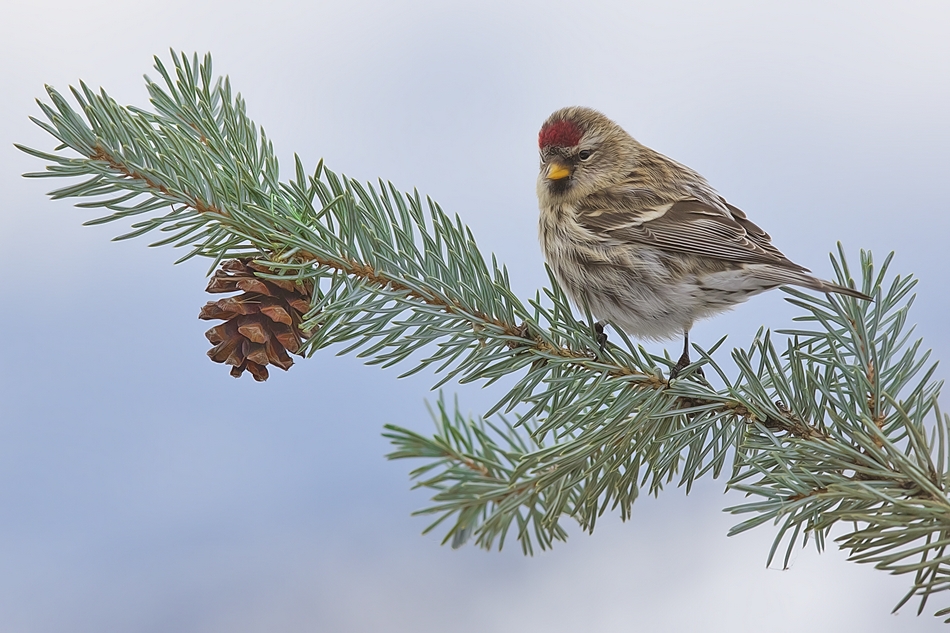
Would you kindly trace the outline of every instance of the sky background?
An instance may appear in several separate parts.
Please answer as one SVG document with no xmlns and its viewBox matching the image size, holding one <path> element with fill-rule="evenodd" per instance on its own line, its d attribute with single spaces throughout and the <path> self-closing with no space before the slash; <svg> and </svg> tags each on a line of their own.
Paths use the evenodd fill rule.
<svg viewBox="0 0 950 633">
<path fill-rule="evenodd" d="M 640 141 L 694 168 L 766 230 L 789 257 L 828 278 L 828 253 L 840 239 L 856 260 L 858 248 L 897 253 L 892 270 L 921 277 L 912 320 L 937 359 L 950 359 L 946 185 L 950 166 L 950 4 L 935 2 L 512 2 L 200 2 L 126 3 L 5 0 L 0 7 L 0 246 L 7 274 L 0 276 L 0 323 L 5 353 L 0 369 L 0 633 L 91 632 L 428 631 L 937 631 L 944 627 L 912 606 L 890 616 L 908 582 L 847 561 L 839 551 L 801 550 L 788 571 L 765 568 L 771 527 L 727 539 L 734 518 L 720 511 L 741 497 L 722 494 L 724 481 L 703 481 L 688 498 L 678 488 L 637 502 L 631 521 L 607 517 L 592 536 L 578 533 L 552 551 L 526 560 L 515 547 L 501 553 L 439 547 L 439 535 L 419 536 L 427 521 L 409 515 L 428 501 L 424 492 L 409 490 L 410 463 L 385 461 L 384 422 L 429 431 L 425 407 L 431 375 L 405 379 L 327 350 L 260 385 L 209 362 L 198 310 L 206 301 L 203 261 L 171 266 L 180 253 L 146 247 L 147 239 L 111 244 L 125 226 L 82 227 L 92 214 L 43 195 L 58 183 L 20 178 L 43 165 L 13 148 L 14 141 L 49 151 L 55 143 L 29 122 L 45 84 L 103 86 L 122 103 L 147 105 L 142 73 L 152 73 L 152 54 L 212 51 L 218 73 L 228 74 L 277 148 L 288 177 L 293 153 L 361 179 L 384 178 L 431 196 L 470 225 L 482 248 L 509 265 L 516 290 L 525 297 L 546 282 L 536 235 L 536 131 L 550 111 L 575 103 L 601 109 Z M 795 312 L 773 292 L 694 329 L 691 339 L 707 347 L 725 333 L 733 345 L 745 345 L 759 326 L 786 327 Z M 495 401 L 500 392 L 450 384 L 465 409 L 477 415 Z"/>
</svg>

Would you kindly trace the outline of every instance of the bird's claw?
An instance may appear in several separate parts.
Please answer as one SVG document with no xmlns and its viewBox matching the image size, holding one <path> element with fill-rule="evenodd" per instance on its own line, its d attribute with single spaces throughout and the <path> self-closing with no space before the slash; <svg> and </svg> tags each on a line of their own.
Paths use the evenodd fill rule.
<svg viewBox="0 0 950 633">
<path fill-rule="evenodd" d="M 691 363 L 687 352 L 684 352 L 682 356 L 678 360 L 676 364 L 671 368 L 669 375 L 669 381 L 672 381 L 676 379 L 681 371 L 687 367 Z"/>
<path fill-rule="evenodd" d="M 596 340 L 598 344 L 599 350 L 601 354 L 605 353 L 606 344 L 608 339 L 608 337 L 605 331 L 603 323 L 597 322 L 594 325 L 596 336 Z"/>
<path fill-rule="evenodd" d="M 675 380 L 679 376 L 680 372 L 690 365 L 691 362 L 689 357 L 688 352 L 684 351 L 683 355 L 678 360 L 671 370 L 670 370 L 668 382 Z M 698 374 L 705 381 L 705 376 L 701 367 L 697 367 L 693 373 Z"/>
</svg>

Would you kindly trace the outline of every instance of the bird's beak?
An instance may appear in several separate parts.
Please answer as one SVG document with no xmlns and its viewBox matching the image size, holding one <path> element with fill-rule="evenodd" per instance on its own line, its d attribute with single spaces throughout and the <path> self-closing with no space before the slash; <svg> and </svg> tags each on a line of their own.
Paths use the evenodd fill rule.
<svg viewBox="0 0 950 633">
<path fill-rule="evenodd" d="M 571 173 L 569 169 L 563 165 L 557 162 L 550 164 L 546 178 L 552 180 L 560 180 L 569 176 Z"/>
</svg>

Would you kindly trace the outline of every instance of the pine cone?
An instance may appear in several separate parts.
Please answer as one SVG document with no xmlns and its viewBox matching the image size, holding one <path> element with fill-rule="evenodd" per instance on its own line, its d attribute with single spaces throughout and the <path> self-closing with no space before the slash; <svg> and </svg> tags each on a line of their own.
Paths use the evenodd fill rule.
<svg viewBox="0 0 950 633">
<path fill-rule="evenodd" d="M 232 365 L 231 376 L 240 377 L 246 369 L 258 382 L 268 379 L 267 365 L 272 364 L 286 371 L 294 362 L 287 353 L 298 353 L 304 340 L 313 334 L 300 328 L 302 317 L 310 308 L 313 286 L 309 281 L 302 284 L 288 280 L 263 279 L 255 276 L 255 272 L 270 273 L 269 269 L 248 259 L 224 261 L 215 272 L 206 289 L 210 293 L 225 293 L 242 291 L 242 294 L 207 303 L 200 312 L 199 319 L 207 320 L 220 319 L 226 321 L 206 331 L 206 337 L 215 346 L 207 352 L 212 361 Z"/>
</svg>

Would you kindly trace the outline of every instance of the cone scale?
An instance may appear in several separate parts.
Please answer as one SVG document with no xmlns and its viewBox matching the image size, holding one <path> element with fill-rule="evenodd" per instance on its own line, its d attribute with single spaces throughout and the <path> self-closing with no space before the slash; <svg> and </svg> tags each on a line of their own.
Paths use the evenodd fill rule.
<svg viewBox="0 0 950 633">
<path fill-rule="evenodd" d="M 238 292 L 242 294 L 208 302 L 200 311 L 199 319 L 225 321 L 206 332 L 206 336 L 213 347 L 207 352 L 212 361 L 231 365 L 231 376 L 239 377 L 247 370 L 256 381 L 265 381 L 269 376 L 268 365 L 274 365 L 286 371 L 294 362 L 290 355 L 298 353 L 303 343 L 313 332 L 301 329 L 301 323 L 311 304 L 312 286 L 284 279 L 279 280 L 258 278 L 255 273 L 271 273 L 269 269 L 247 258 L 223 261 L 209 282 L 206 291 L 213 294 Z"/>
</svg>

